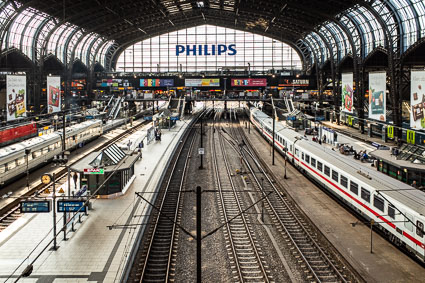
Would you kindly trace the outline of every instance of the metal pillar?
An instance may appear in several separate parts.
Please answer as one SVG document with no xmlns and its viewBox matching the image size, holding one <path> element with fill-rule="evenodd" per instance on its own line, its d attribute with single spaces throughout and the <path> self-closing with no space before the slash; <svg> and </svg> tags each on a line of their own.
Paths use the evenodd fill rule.
<svg viewBox="0 0 425 283">
<path fill-rule="evenodd" d="M 53 206 L 52 204 L 53 212 L 53 245 L 52 250 L 57 250 L 58 248 L 57 244 L 56 231 L 56 201 L 55 184 L 55 173 L 52 174 L 53 185 L 52 183 L 53 193 Z"/>
<path fill-rule="evenodd" d="M 203 148 L 203 117 L 201 117 L 200 122 L 200 147 Z M 201 163 L 199 169 L 203 169 L 203 154 L 200 154 L 201 159 Z"/>
<path fill-rule="evenodd" d="M 200 186 L 197 186 L 196 191 L 196 236 L 197 256 L 196 254 L 197 260 L 197 283 L 201 283 L 202 279 L 202 261 L 201 263 L 202 257 L 202 249 L 201 251 L 202 245 L 201 247 L 202 241 L 201 212 L 201 204 L 202 206 L 201 197 L 202 192 Z"/>
<path fill-rule="evenodd" d="M 274 147 L 275 143 L 275 112 L 273 108 L 273 137 L 272 141 L 273 139 L 272 146 L 272 165 L 275 165 L 275 145 Z"/>
<path fill-rule="evenodd" d="M 373 226 L 374 222 L 372 219 L 370 222 L 370 253 L 373 253 Z"/>
</svg>

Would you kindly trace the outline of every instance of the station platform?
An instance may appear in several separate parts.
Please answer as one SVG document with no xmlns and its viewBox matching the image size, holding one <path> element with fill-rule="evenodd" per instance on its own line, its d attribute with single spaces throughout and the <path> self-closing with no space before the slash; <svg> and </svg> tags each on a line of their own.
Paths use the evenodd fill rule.
<svg viewBox="0 0 425 283">
<path fill-rule="evenodd" d="M 321 124 L 326 127 L 330 128 L 340 133 L 353 138 L 370 144 L 374 143 L 383 145 L 384 146 L 391 147 L 396 146 L 396 143 L 392 141 L 384 142 L 381 138 L 375 137 L 369 137 L 366 133 L 362 134 L 358 129 L 344 125 L 344 124 L 339 125 L 336 123 L 332 123 L 329 121 L 322 121 Z"/>
<path fill-rule="evenodd" d="M 367 282 L 424 282 L 425 274 L 425 269 L 417 262 L 394 246 L 375 232 L 372 233 L 373 241 L 372 246 L 373 253 L 371 253 L 371 234 L 369 226 L 361 223 L 358 218 L 309 180 L 288 162 L 287 173 L 288 179 L 284 179 L 284 169 L 285 161 L 279 153 L 275 151 L 275 166 L 271 165 L 272 161 L 271 147 L 252 126 L 250 133 L 243 127 L 251 143 L 276 177 L 278 182 L 284 186 L 291 197 L 301 209 L 336 248 Z M 359 149 L 371 147 L 369 145 L 338 133 L 338 141 L 357 142 L 353 145 Z M 348 163 L 355 160 L 351 157 L 346 157 Z M 370 166 L 370 164 L 360 164 L 359 166 Z M 350 223 L 359 223 L 354 226 Z"/>
<path fill-rule="evenodd" d="M 72 163 L 81 158 L 81 152 L 85 152 L 83 153 L 86 154 L 92 151 L 101 144 L 110 139 L 122 133 L 126 130 L 122 127 L 118 127 L 111 130 L 99 137 L 95 140 L 86 145 L 85 144 L 83 148 L 79 148 L 70 152 L 68 164 L 72 164 Z M 13 191 L 6 189 L 8 188 L 3 189 L 3 193 L 0 197 L 0 208 L 4 207 L 10 203 L 16 198 L 18 198 L 24 194 L 28 191 L 26 184 L 26 176 L 18 179 L 13 182 Z M 36 169 L 31 172 L 29 176 L 29 187 L 30 189 L 36 186 L 40 183 L 40 177 L 45 173 L 54 174 L 52 173 L 57 173 L 63 168 L 61 167 L 48 166 L 47 162 L 46 165 Z M 134 121 L 133 124 L 134 126 L 139 124 L 144 121 Z"/>
<path fill-rule="evenodd" d="M 136 196 L 134 192 L 144 192 L 147 199 L 152 199 L 160 179 L 176 145 L 180 142 L 180 138 L 192 118 L 180 120 L 171 130 L 162 130 L 162 141 L 155 141 L 143 148 L 143 159 L 135 163 L 135 173 L 136 177 L 133 183 L 124 195 L 115 199 L 92 199 L 92 209 L 88 211 L 88 216 L 83 216 L 82 224 L 76 224 L 76 231 L 67 233 L 68 240 L 64 240 L 61 232 L 57 238 L 59 248 L 55 251 L 49 250 L 52 246 L 52 213 L 44 214 L 25 214 L 5 229 L 13 231 L 0 239 L 0 281 L 7 282 L 14 282 L 26 267 L 37 258 L 33 265 L 33 272 L 28 278 L 20 278 L 20 282 L 116 282 L 120 280 L 132 246 L 140 229 L 144 229 L 144 225 L 140 225 L 150 209 L 147 203 Z M 58 213 L 57 223 L 60 230 L 63 222 L 62 214 Z"/>
</svg>

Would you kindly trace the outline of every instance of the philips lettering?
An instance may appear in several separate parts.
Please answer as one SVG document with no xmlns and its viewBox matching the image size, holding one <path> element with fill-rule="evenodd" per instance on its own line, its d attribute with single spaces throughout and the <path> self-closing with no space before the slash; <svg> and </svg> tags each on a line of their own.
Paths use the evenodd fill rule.
<svg viewBox="0 0 425 283">
<path fill-rule="evenodd" d="M 236 44 L 225 45 L 223 44 L 219 44 L 217 45 L 176 45 L 176 56 L 180 56 L 180 54 L 184 54 L 187 56 L 216 56 L 227 55 L 232 56 L 237 54 L 236 45 Z"/>
</svg>

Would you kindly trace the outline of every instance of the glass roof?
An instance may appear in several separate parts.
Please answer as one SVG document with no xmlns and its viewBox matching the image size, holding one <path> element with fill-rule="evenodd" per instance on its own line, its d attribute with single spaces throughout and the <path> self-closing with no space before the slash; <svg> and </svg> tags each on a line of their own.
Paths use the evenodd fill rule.
<svg viewBox="0 0 425 283">
<path fill-rule="evenodd" d="M 20 50 L 32 60 L 37 60 L 45 41 L 48 40 L 46 54 L 50 53 L 57 57 L 61 62 L 66 63 L 70 61 L 75 46 L 75 58 L 79 58 L 84 64 L 88 65 L 92 64 L 96 54 L 92 54 L 103 40 L 98 34 L 91 33 L 87 37 L 81 38 L 84 33 L 84 31 L 75 26 L 68 23 L 60 24 L 60 20 L 32 8 L 27 8 L 23 10 L 15 17 L 16 13 L 16 9 L 10 2 L 1 0 L 0 3 L 0 34 L 4 39 L 1 46 L 2 50 L 14 47 Z M 104 53 L 96 56 L 100 61 L 104 62 Z M 14 2 L 18 8 L 22 6 L 18 2 Z M 8 26 L 7 30 L 3 29 Z M 10 22 L 9 26 L 6 24 Z"/>
<path fill-rule="evenodd" d="M 91 33 L 69 23 L 62 23 L 60 19 L 56 18 L 30 7 L 18 11 L 22 6 L 19 1 L 10 1 L 0 0 L 0 31 L 1 49 L 17 48 L 34 61 L 38 60 L 43 46 L 47 46 L 46 54 L 51 53 L 64 63 L 69 63 L 75 49 L 75 58 L 79 58 L 84 64 L 89 65 L 96 61 L 105 66 L 107 50 L 115 43 L 106 39 L 97 34 Z M 401 53 L 405 51 L 416 42 L 425 36 L 425 0 L 375 0 L 367 2 L 382 19 L 391 34 L 394 44 L 400 44 L 399 49 Z M 380 22 L 366 6 L 356 5 L 336 16 L 339 23 L 345 27 L 352 38 L 358 53 L 363 59 L 376 48 L 381 46 L 385 48 L 385 32 Z M 346 33 L 335 21 L 327 21 L 318 26 L 311 32 L 301 39 L 309 43 L 316 52 L 321 63 L 333 56 L 338 62 L 353 50 Z M 207 2 L 203 0 L 192 1 L 186 0 L 157 0 L 157 7 L 160 12 L 171 19 L 178 13 L 202 9 L 220 9 L 237 13 L 238 2 L 234 0 L 211 0 Z M 273 66 L 276 56 L 286 51 L 280 51 L 275 42 L 259 41 L 260 36 L 254 35 L 247 42 L 245 37 L 245 44 L 263 44 L 264 50 L 273 49 L 277 46 L 276 55 L 265 56 L 262 64 Z M 161 64 L 156 58 L 156 53 L 164 52 L 158 47 L 158 51 L 152 50 L 150 64 Z M 187 36 L 199 35 L 198 27 L 187 29 Z M 328 39 L 328 43 L 332 48 L 333 54 L 327 49 L 318 32 Z M 224 36 L 224 40 L 229 40 L 224 28 L 217 27 L 215 32 Z M 131 55 L 127 52 L 122 60 L 126 61 L 133 56 L 139 56 L 136 48 Z M 155 40 L 162 40 L 163 36 L 150 39 L 149 44 L 154 46 L 160 46 Z M 233 40 L 241 39 L 242 32 L 233 32 Z M 134 71 L 144 69 L 144 63 L 132 67 Z M 196 69 L 197 63 L 189 60 L 190 69 Z M 180 36 L 180 32 L 170 32 L 168 37 L 172 38 L 176 34 Z M 250 51 L 244 51 L 245 56 L 251 57 Z M 244 64 L 235 59 L 232 64 Z M 401 41 L 397 40 L 401 34 Z M 150 67 L 152 71 L 156 67 Z"/>
</svg>

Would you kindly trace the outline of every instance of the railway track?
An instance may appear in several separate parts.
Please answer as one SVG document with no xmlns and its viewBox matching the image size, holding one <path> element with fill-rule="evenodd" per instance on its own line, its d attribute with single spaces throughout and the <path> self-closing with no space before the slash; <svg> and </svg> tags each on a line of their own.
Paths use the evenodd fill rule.
<svg viewBox="0 0 425 283">
<path fill-rule="evenodd" d="M 165 177 L 165 187 L 161 188 L 156 199 L 156 209 L 153 209 L 150 217 L 148 229 L 146 230 L 143 242 L 138 251 L 135 257 L 134 263 L 130 271 L 128 282 L 166 282 L 171 281 L 174 276 L 173 272 L 175 263 L 173 259 L 176 252 L 176 247 L 179 231 L 176 226 L 180 221 L 183 202 L 182 201 L 182 193 L 190 159 L 195 141 L 197 135 L 193 135 L 196 128 L 192 126 L 190 130 L 186 132 L 184 137 L 171 161 Z"/>
<path fill-rule="evenodd" d="M 216 147 L 215 132 L 212 135 L 211 150 L 213 157 L 213 163 L 214 173 L 218 190 L 218 201 L 223 222 L 226 223 L 226 228 L 228 251 L 229 255 L 232 259 L 232 267 L 237 275 L 234 278 L 236 282 L 270 282 L 272 279 L 267 268 L 266 264 L 263 260 L 263 256 L 261 249 L 253 231 L 252 226 L 248 218 L 244 216 L 243 202 L 240 194 L 237 190 L 232 178 L 231 170 L 222 136 L 218 133 L 218 141 L 220 146 L 220 150 Z"/>
<path fill-rule="evenodd" d="M 274 180 L 269 175 L 265 167 L 257 156 L 254 149 L 250 145 L 238 123 L 233 124 L 232 132 L 227 140 L 237 153 L 239 152 L 247 168 L 252 181 L 251 185 L 258 191 L 260 195 L 266 196 L 264 202 L 267 211 L 275 227 L 279 227 L 283 237 L 289 244 L 293 255 L 298 261 L 307 274 L 305 279 L 317 282 L 349 282 L 356 281 L 356 276 L 352 274 L 345 264 L 338 255 L 333 254 L 320 238 L 321 234 L 314 226 L 309 223 L 288 198 L 275 184 Z M 239 149 L 233 144 L 244 144 Z M 266 194 L 266 192 L 273 192 L 270 194 Z"/>
<path fill-rule="evenodd" d="M 22 215 L 19 210 L 20 203 L 22 199 L 26 199 L 32 197 L 36 197 L 47 189 L 51 190 L 52 184 L 47 185 L 41 183 L 31 188 L 31 189 L 0 209 L 0 232 L 2 231 Z M 137 131 L 149 122 L 145 121 L 141 123 L 118 135 L 86 153 L 85 154 L 95 151 L 99 151 L 116 142 L 127 137 Z M 59 171 L 55 173 L 56 187 L 58 187 L 66 181 L 67 173 L 67 168 L 64 167 Z M 71 166 L 79 160 L 77 160 L 68 166 Z"/>
</svg>

